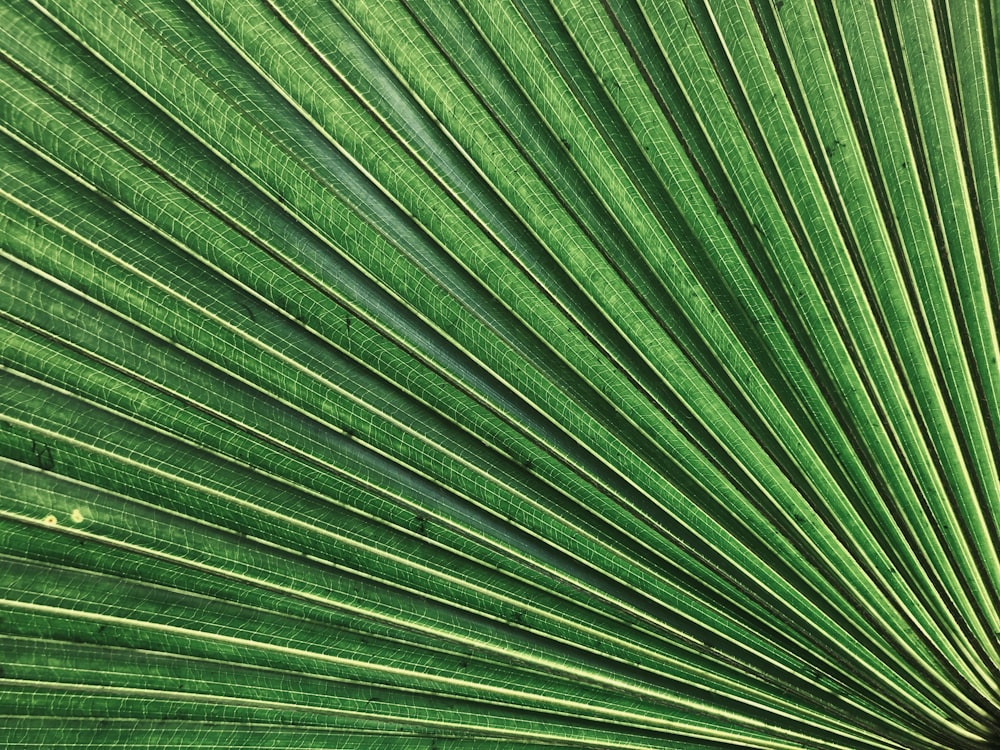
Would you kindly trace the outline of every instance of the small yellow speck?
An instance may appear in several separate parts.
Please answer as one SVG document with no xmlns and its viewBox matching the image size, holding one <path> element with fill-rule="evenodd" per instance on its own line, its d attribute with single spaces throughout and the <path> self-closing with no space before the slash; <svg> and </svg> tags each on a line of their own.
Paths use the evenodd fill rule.
<svg viewBox="0 0 1000 750">
<path fill-rule="evenodd" d="M 43 522 L 50 525 L 54 525 L 58 522 L 56 516 L 52 514 L 48 514 L 43 518 Z"/>
<path fill-rule="evenodd" d="M 71 516 L 71 520 L 75 523 L 79 523 L 83 521 L 84 517 L 82 513 L 79 508 L 75 508 L 72 512 Z"/>
</svg>

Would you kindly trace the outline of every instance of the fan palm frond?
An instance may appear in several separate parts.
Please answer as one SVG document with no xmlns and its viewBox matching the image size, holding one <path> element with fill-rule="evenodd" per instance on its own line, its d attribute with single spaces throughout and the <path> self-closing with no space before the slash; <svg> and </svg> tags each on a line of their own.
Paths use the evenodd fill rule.
<svg viewBox="0 0 1000 750">
<path fill-rule="evenodd" d="M 944 3 L 879 0 L 17 0 L 0 5 L 0 194 L 0 746 L 15 748 L 399 748 L 429 750 L 569 748 L 968 749 L 992 746 L 999 712 L 1000 484 L 998 480 L 1000 213 L 997 20 L 990 0 Z"/>
</svg>

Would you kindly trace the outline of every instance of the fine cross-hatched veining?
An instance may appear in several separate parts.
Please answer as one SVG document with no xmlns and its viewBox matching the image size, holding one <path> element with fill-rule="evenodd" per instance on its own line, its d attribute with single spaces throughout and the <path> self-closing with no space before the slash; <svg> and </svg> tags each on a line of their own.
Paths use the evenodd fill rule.
<svg viewBox="0 0 1000 750">
<path fill-rule="evenodd" d="M 1000 722 L 1000 298 L 1000 9 L 988 0 L 11 0 L 0 3 L 0 747 L 300 750 L 727 750 L 973 750 L 997 747 Z"/>
</svg>

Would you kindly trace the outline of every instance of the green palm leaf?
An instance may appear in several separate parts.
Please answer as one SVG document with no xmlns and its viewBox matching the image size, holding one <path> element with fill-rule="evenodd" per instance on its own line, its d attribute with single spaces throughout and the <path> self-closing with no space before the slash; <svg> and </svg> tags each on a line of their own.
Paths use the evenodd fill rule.
<svg viewBox="0 0 1000 750">
<path fill-rule="evenodd" d="M 0 193 L 0 745 L 13 748 L 757 748 L 980 748 L 994 743 L 1000 696 L 1000 484 L 998 480 L 1000 212 L 997 22 L 990 2 L 606 0 L 18 0 L 0 7 Z"/>
</svg>

